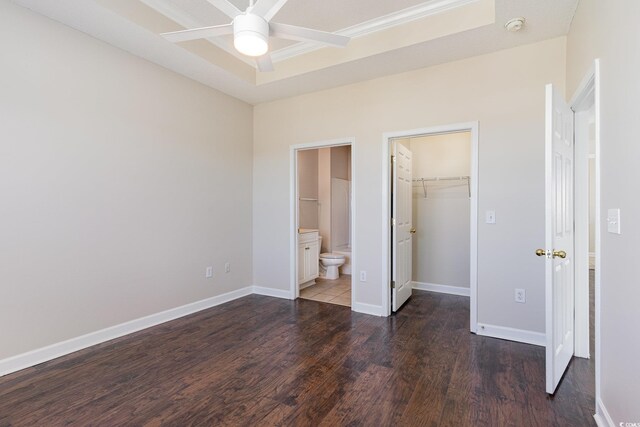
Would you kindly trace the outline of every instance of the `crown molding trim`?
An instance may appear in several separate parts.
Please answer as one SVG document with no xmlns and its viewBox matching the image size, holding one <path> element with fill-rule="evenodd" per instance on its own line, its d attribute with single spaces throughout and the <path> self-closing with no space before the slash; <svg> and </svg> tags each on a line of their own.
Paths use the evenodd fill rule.
<svg viewBox="0 0 640 427">
<path fill-rule="evenodd" d="M 348 37 L 356 38 L 398 26 L 420 19 L 480 1 L 478 0 L 433 0 L 421 4 L 397 11 L 335 32 Z M 186 28 L 194 28 L 203 27 L 202 23 L 165 0 L 139 0 L 144 4 L 171 20 Z M 324 46 L 307 42 L 302 42 L 271 52 L 272 60 L 275 63 L 324 48 Z M 257 68 L 255 62 L 238 53 L 234 48 L 216 38 L 207 38 L 206 40 L 254 68 Z"/>
<path fill-rule="evenodd" d="M 336 32 L 337 34 L 353 38 L 356 38 L 398 26 L 420 19 L 470 4 L 478 2 L 480 0 L 435 0 L 414 6 L 352 26 Z M 324 46 L 306 42 L 303 42 L 280 49 L 271 53 L 273 63 L 288 59 L 300 55 L 312 52 L 323 48 Z"/>
</svg>

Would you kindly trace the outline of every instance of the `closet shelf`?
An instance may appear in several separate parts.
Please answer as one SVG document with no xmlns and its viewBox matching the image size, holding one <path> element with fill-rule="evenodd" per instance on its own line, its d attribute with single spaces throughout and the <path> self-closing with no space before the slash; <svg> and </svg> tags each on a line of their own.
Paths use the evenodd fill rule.
<svg viewBox="0 0 640 427">
<path fill-rule="evenodd" d="M 415 178 L 411 181 L 416 182 L 424 182 L 445 181 L 455 181 L 470 180 L 470 176 L 444 176 L 442 177 L 439 176 L 435 177 L 427 177 Z"/>
<path fill-rule="evenodd" d="M 468 192 L 468 197 L 471 198 L 470 176 L 438 176 L 434 177 L 425 177 L 415 178 L 411 180 L 415 183 L 421 183 L 424 192 L 424 196 L 425 200 L 428 196 L 427 191 L 427 184 L 437 182 L 466 181 Z"/>
</svg>

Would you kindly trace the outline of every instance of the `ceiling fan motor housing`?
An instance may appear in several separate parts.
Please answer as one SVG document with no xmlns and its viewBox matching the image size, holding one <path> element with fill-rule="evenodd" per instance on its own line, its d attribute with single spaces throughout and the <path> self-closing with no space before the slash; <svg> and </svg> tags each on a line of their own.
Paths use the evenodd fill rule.
<svg viewBox="0 0 640 427">
<path fill-rule="evenodd" d="M 260 56 L 266 53 L 268 49 L 269 25 L 267 21 L 261 17 L 250 13 L 242 14 L 235 17 L 233 22 L 234 38 L 234 45 L 237 50 L 242 53 L 249 56 Z"/>
</svg>

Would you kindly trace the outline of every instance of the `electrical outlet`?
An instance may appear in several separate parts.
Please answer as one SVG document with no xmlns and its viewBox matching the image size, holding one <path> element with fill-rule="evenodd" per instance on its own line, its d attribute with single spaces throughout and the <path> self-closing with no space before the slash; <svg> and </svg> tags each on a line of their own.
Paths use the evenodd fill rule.
<svg viewBox="0 0 640 427">
<path fill-rule="evenodd" d="M 225 265 L 224 270 L 225 268 L 225 273 L 229 273 L 231 271 L 230 262 L 226 262 Z"/>
<path fill-rule="evenodd" d="M 213 276 L 213 268 L 214 267 L 210 266 L 206 268 L 205 278 L 212 278 Z"/>
<path fill-rule="evenodd" d="M 362 282 L 366 282 L 367 278 L 366 271 L 362 270 L 364 271 L 360 271 L 360 281 Z"/>
<path fill-rule="evenodd" d="M 526 301 L 526 293 L 524 289 L 515 289 L 515 302 L 521 303 L 525 303 Z"/>
</svg>

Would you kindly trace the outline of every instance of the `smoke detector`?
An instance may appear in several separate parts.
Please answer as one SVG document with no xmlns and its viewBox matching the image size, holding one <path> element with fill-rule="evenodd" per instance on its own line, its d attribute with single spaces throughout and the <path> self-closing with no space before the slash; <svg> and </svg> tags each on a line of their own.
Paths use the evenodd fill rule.
<svg viewBox="0 0 640 427">
<path fill-rule="evenodd" d="M 525 18 L 523 17 L 519 17 L 510 20 L 505 24 L 505 28 L 509 31 L 512 32 L 516 32 L 520 30 L 521 30 L 525 23 Z"/>
</svg>

